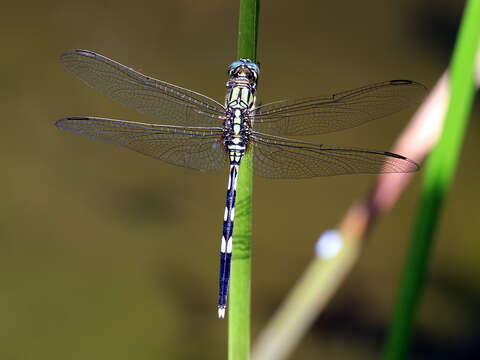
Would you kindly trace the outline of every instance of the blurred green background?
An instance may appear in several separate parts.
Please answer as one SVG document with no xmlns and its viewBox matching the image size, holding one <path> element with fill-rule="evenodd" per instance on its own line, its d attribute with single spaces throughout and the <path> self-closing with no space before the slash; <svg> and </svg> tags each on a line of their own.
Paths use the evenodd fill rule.
<svg viewBox="0 0 480 360">
<path fill-rule="evenodd" d="M 92 115 L 130 120 L 149 121 L 145 117 L 127 109 L 88 87 L 62 68 L 57 58 L 66 49 L 79 48 L 91 49 L 152 76 L 223 100 L 227 65 L 236 58 L 238 1 L 46 1 L 11 2 L 2 6 L 1 23 L 1 154 L 3 169 L 0 214 L 0 359 L 226 359 L 227 322 L 216 319 L 217 270 L 227 172 L 201 173 L 168 165 L 127 150 L 58 131 L 53 122 L 68 115 Z M 409 78 L 431 87 L 447 65 L 464 2 L 460 1 L 287 1 L 261 0 L 258 57 L 262 67 L 258 98 L 262 103 L 287 98 L 326 94 L 388 79 Z M 477 102 L 470 122 L 458 172 L 443 215 L 430 274 L 420 308 L 411 359 L 473 359 L 479 350 L 480 246 L 478 240 L 479 204 L 477 150 L 480 144 L 479 106 Z M 255 337 L 311 259 L 316 238 L 325 229 L 334 227 L 350 204 L 368 191 L 375 177 L 366 175 L 299 181 L 254 180 L 252 312 L 253 336 Z M 394 209 L 377 224 L 353 273 L 293 355 L 293 359 L 372 359 L 379 355 L 390 317 L 419 190 L 418 175 Z M 388 149 L 413 112 L 414 108 L 359 128 L 318 138 L 318 142 Z"/>
</svg>

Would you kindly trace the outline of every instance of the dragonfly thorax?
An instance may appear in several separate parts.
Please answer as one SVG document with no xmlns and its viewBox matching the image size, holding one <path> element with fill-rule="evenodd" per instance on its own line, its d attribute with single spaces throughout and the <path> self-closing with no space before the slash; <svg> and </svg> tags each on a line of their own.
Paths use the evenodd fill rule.
<svg viewBox="0 0 480 360">
<path fill-rule="evenodd" d="M 253 115 L 255 107 L 255 98 L 258 75 L 258 66 L 254 63 L 247 59 L 241 59 L 231 64 L 228 69 L 229 77 L 225 99 L 225 118 L 223 132 L 223 143 L 232 165 L 238 165 L 246 151 L 250 141 L 251 127 Z"/>
<path fill-rule="evenodd" d="M 247 149 L 250 139 L 250 134 L 251 134 L 249 112 L 248 108 L 233 107 L 228 107 L 226 113 L 223 131 L 223 143 L 229 155 L 230 161 L 233 164 L 239 164 Z"/>
</svg>

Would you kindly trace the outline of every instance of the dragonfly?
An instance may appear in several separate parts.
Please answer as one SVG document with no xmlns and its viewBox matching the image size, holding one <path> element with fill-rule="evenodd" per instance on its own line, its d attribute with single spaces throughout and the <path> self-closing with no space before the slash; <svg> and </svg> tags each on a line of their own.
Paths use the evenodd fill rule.
<svg viewBox="0 0 480 360">
<path fill-rule="evenodd" d="M 420 101 L 426 90 L 422 84 L 408 80 L 391 80 L 329 95 L 274 102 L 256 106 L 257 84 L 260 70 L 258 65 L 248 59 L 241 59 L 229 64 L 226 96 L 223 104 L 197 92 L 153 78 L 92 51 L 78 49 L 68 51 L 61 55 L 61 62 L 66 69 L 90 86 L 131 109 L 162 123 L 137 122 L 86 116 L 67 117 L 56 121 L 57 128 L 96 140 L 116 144 L 174 165 L 204 171 L 219 170 L 229 164 L 229 177 L 227 187 L 220 252 L 218 307 L 218 317 L 223 319 L 226 311 L 232 253 L 235 204 L 239 166 L 246 153 L 252 151 L 254 175 L 275 179 L 296 179 L 349 174 L 370 173 L 405 173 L 417 171 L 419 167 L 415 162 L 401 155 L 390 152 L 311 143 L 285 137 L 295 137 L 324 134 L 354 127 L 397 112 Z"/>
</svg>

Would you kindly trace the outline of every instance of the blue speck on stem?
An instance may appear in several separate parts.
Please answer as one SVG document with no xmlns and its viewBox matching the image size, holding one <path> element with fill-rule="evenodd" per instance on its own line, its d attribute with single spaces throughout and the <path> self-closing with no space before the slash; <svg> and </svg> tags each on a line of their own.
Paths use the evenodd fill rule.
<svg viewBox="0 0 480 360">
<path fill-rule="evenodd" d="M 336 230 L 326 230 L 318 239 L 315 247 L 316 255 L 320 258 L 325 259 L 329 259 L 335 257 L 340 251 L 342 247 L 343 243 L 343 239 L 340 233 Z"/>
</svg>

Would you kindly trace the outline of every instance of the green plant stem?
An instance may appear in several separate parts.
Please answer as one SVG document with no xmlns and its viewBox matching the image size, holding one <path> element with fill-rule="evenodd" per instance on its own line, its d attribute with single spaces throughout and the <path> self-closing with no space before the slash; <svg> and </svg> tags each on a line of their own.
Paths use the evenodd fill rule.
<svg viewBox="0 0 480 360">
<path fill-rule="evenodd" d="M 360 252 L 360 239 L 351 239 L 344 237 L 340 253 L 333 257 L 326 259 L 316 256 L 285 300 L 261 333 L 253 349 L 252 360 L 278 360 L 287 359 L 297 345 L 340 286 L 356 262 Z"/>
<path fill-rule="evenodd" d="M 231 271 L 229 309 L 229 327 L 228 360 L 244 360 L 249 358 L 250 348 L 250 283 L 251 261 L 251 232 L 252 171 L 252 149 L 249 150 L 242 160 L 239 170 L 239 177 L 237 186 L 236 211 L 235 225 L 233 235 L 233 250 Z M 237 52 L 238 58 L 247 58 L 256 62 L 256 53 L 258 18 L 259 0 L 240 0 L 238 43 L 238 48 Z"/>
<path fill-rule="evenodd" d="M 384 359 L 389 360 L 406 359 L 412 331 L 414 318 L 427 268 L 435 231 L 445 197 L 449 189 L 457 164 L 464 134 L 475 91 L 474 84 L 474 73 L 475 57 L 480 37 L 480 0 L 470 0 L 466 5 L 451 64 L 451 97 L 441 138 L 431 154 L 424 171 L 422 186 L 421 200 L 411 238 L 411 242 L 400 287 L 392 325 L 387 343 Z"/>
</svg>

